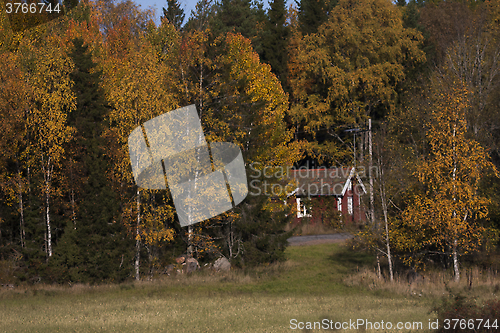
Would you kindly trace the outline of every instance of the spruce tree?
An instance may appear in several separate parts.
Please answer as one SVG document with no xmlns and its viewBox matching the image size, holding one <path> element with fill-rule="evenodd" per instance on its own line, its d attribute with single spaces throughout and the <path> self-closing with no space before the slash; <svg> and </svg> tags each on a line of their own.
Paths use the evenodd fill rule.
<svg viewBox="0 0 500 333">
<path fill-rule="evenodd" d="M 292 215 L 289 210 L 278 212 L 272 212 L 265 207 L 269 198 L 264 195 L 254 196 L 249 195 L 236 209 L 239 214 L 239 217 L 235 224 L 236 234 L 240 234 L 243 248 L 240 264 L 247 266 L 254 266 L 260 264 L 277 262 L 285 259 L 284 251 L 288 245 L 288 238 L 292 236 L 294 230 L 285 231 L 287 224 L 289 224 Z"/>
<path fill-rule="evenodd" d="M 129 275 L 130 268 L 123 259 L 128 259 L 125 240 L 119 223 L 115 223 L 115 218 L 118 214 L 119 203 L 109 183 L 108 176 L 111 161 L 107 157 L 106 148 L 107 144 L 103 134 L 105 130 L 105 117 L 108 110 L 104 94 L 99 84 L 101 72 L 95 70 L 96 65 L 92 60 L 88 47 L 83 44 L 83 40 L 78 38 L 73 41 L 74 49 L 69 55 L 75 64 L 75 70 L 69 75 L 74 83 L 73 89 L 77 99 L 77 109 L 68 116 L 68 124 L 75 128 L 74 138 L 66 148 L 67 154 L 66 162 L 67 192 L 70 214 L 65 232 L 58 244 L 53 264 L 59 270 L 58 279 L 85 282 L 98 282 L 108 280 L 120 280 Z"/>
<path fill-rule="evenodd" d="M 332 1 L 326 0 L 301 0 L 298 7 L 299 11 L 298 15 L 299 21 L 299 26 L 301 31 L 304 35 L 308 34 L 317 33 L 318 27 L 328 19 L 328 13 L 332 6 L 336 4 L 336 0 Z"/>
<path fill-rule="evenodd" d="M 270 9 L 268 10 L 266 24 L 262 36 L 262 52 L 261 59 L 266 62 L 271 66 L 273 72 L 280 78 L 282 85 L 285 80 L 284 76 L 286 72 L 287 56 L 287 40 L 289 33 L 289 29 L 286 24 L 286 13 L 285 0 L 273 0 L 270 4 Z"/>
<path fill-rule="evenodd" d="M 167 0 L 167 9 L 163 8 L 163 15 L 160 20 L 162 20 L 166 18 L 170 23 L 174 25 L 174 27 L 178 30 L 180 30 L 184 21 L 185 16 L 184 11 L 180 6 L 179 2 L 176 0 Z"/>
<path fill-rule="evenodd" d="M 265 13 L 263 9 L 262 3 L 253 3 L 249 0 L 222 0 L 218 5 L 216 9 L 217 14 L 212 26 L 215 36 L 224 35 L 229 32 L 241 33 L 245 37 L 251 39 L 255 50 L 259 53 L 260 43 L 256 44 L 258 32 L 258 24 L 265 21 Z"/>
</svg>

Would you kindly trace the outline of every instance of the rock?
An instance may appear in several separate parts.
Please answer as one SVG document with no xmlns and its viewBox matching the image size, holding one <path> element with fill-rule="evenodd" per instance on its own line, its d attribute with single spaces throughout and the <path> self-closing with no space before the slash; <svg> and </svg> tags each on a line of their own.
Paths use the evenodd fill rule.
<svg viewBox="0 0 500 333">
<path fill-rule="evenodd" d="M 197 270 L 201 267 L 200 266 L 197 260 L 193 258 L 188 258 L 185 265 L 184 270 L 185 273 L 188 274 Z"/>
<path fill-rule="evenodd" d="M 231 268 L 231 264 L 228 259 L 224 257 L 221 257 L 215 261 L 213 265 L 214 270 L 219 271 L 229 271 Z"/>
<path fill-rule="evenodd" d="M 180 255 L 182 256 L 176 258 L 175 261 L 176 259 L 177 264 L 183 264 L 185 262 L 186 258 L 184 255 Z"/>
</svg>

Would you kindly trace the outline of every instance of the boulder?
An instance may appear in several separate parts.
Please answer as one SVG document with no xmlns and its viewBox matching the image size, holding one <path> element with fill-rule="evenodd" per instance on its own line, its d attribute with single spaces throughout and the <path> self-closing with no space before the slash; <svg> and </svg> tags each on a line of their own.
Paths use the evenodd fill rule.
<svg viewBox="0 0 500 333">
<path fill-rule="evenodd" d="M 187 258 L 186 261 L 184 269 L 184 272 L 188 274 L 197 270 L 201 267 L 200 266 L 197 260 L 193 258 Z"/>
<path fill-rule="evenodd" d="M 175 261 L 176 259 L 177 264 L 183 264 L 185 262 L 186 258 L 184 255 L 180 255 L 182 256 L 176 258 Z"/>
<path fill-rule="evenodd" d="M 215 271 L 229 271 L 231 268 L 231 264 L 228 259 L 224 257 L 220 257 L 214 262 L 213 267 Z"/>
</svg>

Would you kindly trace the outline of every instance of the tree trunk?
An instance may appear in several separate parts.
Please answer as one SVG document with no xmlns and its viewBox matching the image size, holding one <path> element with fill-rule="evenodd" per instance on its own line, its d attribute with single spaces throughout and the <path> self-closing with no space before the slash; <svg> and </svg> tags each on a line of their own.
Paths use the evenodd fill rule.
<svg viewBox="0 0 500 333">
<path fill-rule="evenodd" d="M 455 238 L 453 242 L 453 261 L 454 275 L 454 280 L 457 282 L 461 281 L 460 280 L 459 260 L 458 259 L 458 240 Z"/>
<path fill-rule="evenodd" d="M 377 275 L 380 280 L 382 276 L 381 271 L 380 260 L 380 256 L 378 252 L 377 252 L 376 256 L 377 266 Z"/>
<path fill-rule="evenodd" d="M 53 165 L 51 165 L 51 161 L 49 156 L 47 163 L 46 170 L 44 170 L 45 186 L 45 202 L 46 208 L 45 206 L 46 227 L 47 243 L 46 252 L 49 258 L 52 256 L 52 237 L 51 232 L 50 209 L 50 186 L 52 173 L 53 169 Z"/>
<path fill-rule="evenodd" d="M 46 185 L 46 214 L 47 234 L 47 253 L 50 258 L 52 255 L 52 248 L 51 229 L 50 216 L 49 207 L 49 203 L 50 191 L 48 183 Z"/>
<path fill-rule="evenodd" d="M 192 239 L 193 229 L 192 225 L 189 225 L 188 228 L 188 240 L 187 255 L 189 258 L 193 257 L 193 250 Z"/>
<path fill-rule="evenodd" d="M 72 187 L 71 192 L 71 196 L 72 214 L 72 219 L 74 227 L 75 230 L 76 228 L 76 216 L 75 203 L 75 199 L 74 190 Z"/>
<path fill-rule="evenodd" d="M 21 248 L 25 248 L 25 231 L 24 210 L 24 205 L 22 191 L 21 178 L 21 174 L 18 168 L 18 175 L 17 173 L 18 181 L 18 195 L 20 214 L 20 238 Z"/>
<path fill-rule="evenodd" d="M 140 280 L 140 218 L 141 220 L 140 211 L 140 191 L 138 187 L 137 189 L 136 197 L 137 207 L 137 215 L 136 236 L 136 255 L 134 267 L 135 267 L 135 278 L 136 280 Z"/>
<path fill-rule="evenodd" d="M 388 262 L 389 267 L 390 279 L 391 283 L 393 280 L 393 272 L 392 257 L 391 252 L 389 235 L 388 218 L 387 207 L 385 193 L 385 186 L 386 185 L 382 184 L 382 178 L 380 187 L 382 206 L 384 216 L 385 228 L 386 245 Z"/>
<path fill-rule="evenodd" d="M 372 225 L 373 227 L 375 223 L 374 212 L 374 190 L 372 169 L 373 167 L 373 159 L 372 138 L 372 130 L 371 119 L 368 119 L 369 133 L 368 131 L 369 147 L 369 173 L 370 195 L 370 221 Z"/>
</svg>

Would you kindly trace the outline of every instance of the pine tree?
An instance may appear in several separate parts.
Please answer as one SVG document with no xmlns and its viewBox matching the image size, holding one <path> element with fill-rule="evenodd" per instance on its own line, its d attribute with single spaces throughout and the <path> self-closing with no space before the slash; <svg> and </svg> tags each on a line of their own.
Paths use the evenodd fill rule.
<svg viewBox="0 0 500 333">
<path fill-rule="evenodd" d="M 166 19 L 172 24 L 174 25 L 177 30 L 180 30 L 184 21 L 185 16 L 184 11 L 180 6 L 179 2 L 176 0 L 167 0 L 167 9 L 163 8 L 163 15 L 160 20 Z"/>
</svg>

